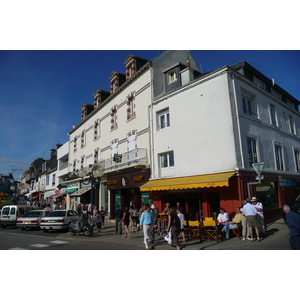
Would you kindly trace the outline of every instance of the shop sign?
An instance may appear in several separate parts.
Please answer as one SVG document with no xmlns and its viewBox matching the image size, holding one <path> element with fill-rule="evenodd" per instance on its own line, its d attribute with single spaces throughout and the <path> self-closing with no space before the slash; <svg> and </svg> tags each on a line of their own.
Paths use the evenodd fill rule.
<svg viewBox="0 0 300 300">
<path fill-rule="evenodd" d="M 138 182 L 143 180 L 144 176 L 142 175 L 138 175 L 140 176 L 134 176 L 133 179 L 134 182 Z"/>
<path fill-rule="evenodd" d="M 114 185 L 118 184 L 118 180 L 108 180 L 107 183 L 107 185 Z"/>
<path fill-rule="evenodd" d="M 281 187 L 288 186 L 296 186 L 296 182 L 295 179 L 287 178 L 279 178 L 279 183 Z"/>
<path fill-rule="evenodd" d="M 121 207 L 121 195 L 119 194 L 115 194 L 115 207 L 117 207 L 117 206 Z"/>
<path fill-rule="evenodd" d="M 141 195 L 141 200 L 142 204 L 141 202 L 142 205 L 148 203 L 149 199 L 149 193 L 147 192 L 142 192 Z"/>
</svg>

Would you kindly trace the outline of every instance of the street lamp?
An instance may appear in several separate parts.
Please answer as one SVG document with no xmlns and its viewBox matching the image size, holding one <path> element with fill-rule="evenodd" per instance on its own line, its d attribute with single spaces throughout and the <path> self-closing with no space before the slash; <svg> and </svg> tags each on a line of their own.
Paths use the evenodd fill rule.
<svg viewBox="0 0 300 300">
<path fill-rule="evenodd" d="M 85 185 L 87 185 L 91 183 L 91 210 L 94 204 L 93 193 L 94 186 L 95 184 L 100 182 L 100 177 L 103 176 L 103 170 L 96 164 L 91 167 L 89 167 L 83 168 L 78 171 L 78 175 L 81 179 L 82 183 Z M 92 231 L 93 229 L 93 222 L 92 213 L 91 215 L 91 219 Z"/>
</svg>

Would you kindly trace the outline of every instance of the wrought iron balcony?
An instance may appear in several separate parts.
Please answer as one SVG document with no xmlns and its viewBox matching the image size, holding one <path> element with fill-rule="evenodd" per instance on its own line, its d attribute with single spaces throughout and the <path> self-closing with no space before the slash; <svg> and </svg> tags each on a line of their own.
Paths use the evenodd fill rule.
<svg viewBox="0 0 300 300">
<path fill-rule="evenodd" d="M 117 156 L 98 162 L 97 164 L 104 172 L 104 173 L 116 170 L 123 169 L 130 167 L 139 167 L 137 166 L 145 167 L 148 163 L 147 149 L 143 149 L 139 148 L 123 153 L 117 155 Z"/>
</svg>

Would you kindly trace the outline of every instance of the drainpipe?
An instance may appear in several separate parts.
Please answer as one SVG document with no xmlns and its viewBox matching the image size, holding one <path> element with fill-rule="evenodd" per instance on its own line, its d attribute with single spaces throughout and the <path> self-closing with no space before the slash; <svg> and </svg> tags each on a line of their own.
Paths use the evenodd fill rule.
<svg viewBox="0 0 300 300">
<path fill-rule="evenodd" d="M 233 90 L 234 100 L 237 123 L 238 135 L 239 142 L 240 152 L 242 166 L 243 170 L 245 168 L 243 155 L 242 148 L 241 134 L 240 125 L 240 121 L 238 107 L 237 103 L 236 88 L 234 78 L 235 78 L 234 74 L 231 74 L 231 78 Z"/>
</svg>

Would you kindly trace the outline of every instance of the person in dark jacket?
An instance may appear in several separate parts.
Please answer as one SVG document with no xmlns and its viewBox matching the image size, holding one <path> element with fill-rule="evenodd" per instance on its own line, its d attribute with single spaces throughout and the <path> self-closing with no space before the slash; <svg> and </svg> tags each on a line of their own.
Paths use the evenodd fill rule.
<svg viewBox="0 0 300 300">
<path fill-rule="evenodd" d="M 115 233 L 118 234 L 118 232 L 121 236 L 122 232 L 122 225 L 120 224 L 120 220 L 121 221 L 123 216 L 123 212 L 120 207 L 121 206 L 117 206 L 117 208 L 115 212 Z"/>
<path fill-rule="evenodd" d="M 283 208 L 283 210 L 286 214 L 286 218 L 285 216 L 286 222 L 286 223 L 290 231 L 290 240 L 289 238 L 291 249 L 294 250 L 300 250 L 300 239 L 299 241 L 300 235 L 300 215 L 297 214 L 297 213 L 290 211 L 290 207 L 288 205 L 284 205 Z"/>
</svg>

